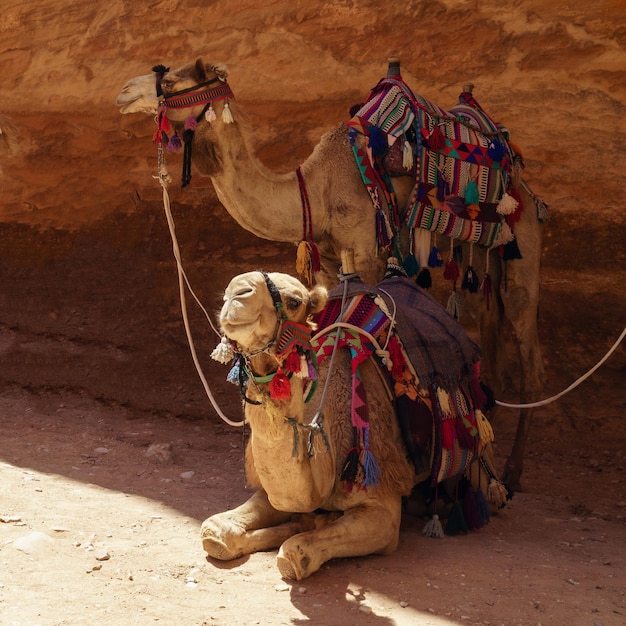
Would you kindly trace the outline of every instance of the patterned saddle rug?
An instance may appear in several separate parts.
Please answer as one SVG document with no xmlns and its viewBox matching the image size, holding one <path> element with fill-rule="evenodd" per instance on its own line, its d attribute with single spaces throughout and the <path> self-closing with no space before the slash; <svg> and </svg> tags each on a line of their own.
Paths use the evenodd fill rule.
<svg viewBox="0 0 626 626">
<path fill-rule="evenodd" d="M 342 315 L 343 284 L 331 290 L 326 308 L 314 317 L 319 329 L 312 346 L 320 363 L 331 355 L 337 341 L 339 349 L 349 349 L 352 357 L 352 422 L 354 434 L 354 445 L 343 468 L 342 479 L 350 487 L 365 487 L 376 483 L 376 460 L 368 458 L 369 422 L 367 411 L 367 394 L 360 377 L 359 366 L 370 357 L 376 357 L 388 380 L 390 392 L 396 404 L 398 419 L 408 453 L 418 475 L 434 486 L 445 479 L 463 474 L 471 461 L 480 456 L 483 449 L 491 440 L 485 433 L 486 419 L 480 410 L 487 400 L 479 380 L 480 349 L 467 336 L 456 320 L 427 292 L 408 279 L 390 276 L 374 287 L 358 281 L 351 281 L 347 286 L 347 298 Z"/>
<path fill-rule="evenodd" d="M 372 90 L 367 100 L 347 123 L 357 164 L 377 211 L 379 246 L 384 247 L 390 243 L 400 226 L 390 175 L 415 175 L 415 185 L 405 222 L 411 228 L 421 228 L 464 241 L 477 243 L 490 247 L 511 241 L 513 236 L 503 216 L 517 209 L 518 202 L 508 193 L 515 152 L 508 140 L 508 129 L 494 122 L 482 109 L 469 91 L 461 93 L 459 105 L 447 111 L 416 94 L 406 85 L 400 76 L 383 78 Z M 385 206 L 378 190 L 383 190 Z"/>
</svg>

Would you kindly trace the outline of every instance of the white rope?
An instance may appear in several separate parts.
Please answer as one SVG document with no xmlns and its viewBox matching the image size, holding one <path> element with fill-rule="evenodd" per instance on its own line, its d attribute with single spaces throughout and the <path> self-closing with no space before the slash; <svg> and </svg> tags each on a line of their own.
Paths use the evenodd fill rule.
<svg viewBox="0 0 626 626">
<path fill-rule="evenodd" d="M 503 407 L 519 409 L 526 408 L 534 408 L 547 405 L 560 398 L 574 389 L 578 386 L 596 371 L 611 355 L 617 348 L 626 335 L 626 327 L 624 327 L 623 331 L 614 344 L 600 361 L 584 375 L 579 378 L 568 387 L 559 393 L 549 398 L 536 402 L 524 404 L 513 404 L 496 401 L 496 404 Z"/>
<path fill-rule="evenodd" d="M 211 391 L 198 359 L 188 319 L 185 292 L 185 285 L 188 289 L 204 313 L 213 331 L 220 337 L 220 334 L 215 327 L 208 313 L 197 297 L 190 285 L 183 268 L 171 210 L 169 196 L 167 192 L 167 184 L 166 177 L 160 169 L 160 173 L 158 179 L 161 184 L 163 191 L 163 203 L 172 241 L 173 251 L 177 266 L 181 309 L 185 328 L 192 357 L 197 371 L 207 395 L 214 409 L 222 420 L 228 425 L 236 427 L 242 427 L 245 423 L 245 419 L 237 422 L 230 419 L 222 412 L 215 399 Z"/>
</svg>

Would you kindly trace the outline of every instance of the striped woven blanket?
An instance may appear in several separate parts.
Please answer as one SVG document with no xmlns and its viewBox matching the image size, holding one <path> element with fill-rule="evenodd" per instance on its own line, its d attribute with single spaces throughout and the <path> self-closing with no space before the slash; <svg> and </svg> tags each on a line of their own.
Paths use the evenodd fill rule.
<svg viewBox="0 0 626 626">
<path fill-rule="evenodd" d="M 416 181 L 406 221 L 409 228 L 421 228 L 490 247 L 510 240 L 512 236 L 496 208 L 508 186 L 512 160 L 514 154 L 508 143 L 508 131 L 493 121 L 478 104 L 470 93 L 461 93 L 459 106 L 447 111 L 414 93 L 400 77 L 381 79 L 371 92 L 367 100 L 347 123 L 350 129 L 356 156 L 363 176 L 363 158 L 366 154 L 372 169 L 384 173 L 384 154 L 389 147 L 401 142 L 407 163 L 407 172 L 415 173 Z"/>
</svg>

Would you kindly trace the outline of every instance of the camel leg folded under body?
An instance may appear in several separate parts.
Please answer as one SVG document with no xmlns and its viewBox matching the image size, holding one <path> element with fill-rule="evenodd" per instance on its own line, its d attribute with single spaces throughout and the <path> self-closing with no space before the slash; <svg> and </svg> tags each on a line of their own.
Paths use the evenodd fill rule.
<svg viewBox="0 0 626 626">
<path fill-rule="evenodd" d="M 220 560 L 232 560 L 247 554 L 276 549 L 291 536 L 309 530 L 326 523 L 327 519 L 334 519 L 337 514 L 296 514 L 276 510 L 269 502 L 266 493 L 260 489 L 247 501 L 234 509 L 214 515 L 203 522 L 201 532 L 203 547 L 208 556 Z"/>
<path fill-rule="evenodd" d="M 277 565 L 282 576 L 287 579 L 302 580 L 317 571 L 324 563 L 333 558 L 361 556 L 372 554 L 391 554 L 398 546 L 401 511 L 401 499 L 396 496 L 382 497 L 365 500 L 362 504 L 346 510 L 342 516 L 320 528 L 295 535 L 285 541 L 280 548 L 277 558 Z"/>
</svg>

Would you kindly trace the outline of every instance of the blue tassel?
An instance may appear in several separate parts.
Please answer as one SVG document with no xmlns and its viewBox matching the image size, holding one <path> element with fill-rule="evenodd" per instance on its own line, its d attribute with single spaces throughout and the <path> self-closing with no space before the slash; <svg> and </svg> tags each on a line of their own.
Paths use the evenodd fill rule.
<svg viewBox="0 0 626 626">
<path fill-rule="evenodd" d="M 375 157 L 381 156 L 388 150 L 388 144 L 386 134 L 382 130 L 375 126 L 368 126 L 367 128 L 369 132 L 369 140 L 368 145 L 372 150 L 372 152 Z"/>
<path fill-rule="evenodd" d="M 168 143 L 167 148 L 169 152 L 178 152 L 182 147 L 182 142 L 177 132 L 170 138 Z"/>
<path fill-rule="evenodd" d="M 522 257 L 517 241 L 514 239 L 503 246 L 503 250 L 502 259 L 506 261 L 510 260 L 521 259 Z"/>
<path fill-rule="evenodd" d="M 499 141 L 494 139 L 489 145 L 488 150 L 488 154 L 493 160 L 497 162 L 501 161 L 506 154 L 506 148 L 503 143 Z"/>
<path fill-rule="evenodd" d="M 237 360 L 229 372 L 227 376 L 227 382 L 234 384 L 239 385 L 240 375 L 240 364 L 238 360 Z"/>
<path fill-rule="evenodd" d="M 431 251 L 429 255 L 428 262 L 428 266 L 433 268 L 442 266 L 443 262 L 441 254 L 438 248 L 434 246 Z"/>
<path fill-rule="evenodd" d="M 362 487 L 365 488 L 372 486 L 379 486 L 381 472 L 377 462 L 372 452 L 368 449 L 363 449 L 361 456 L 362 456 L 361 465 L 363 469 L 364 477 L 363 475 Z"/>
<path fill-rule="evenodd" d="M 448 183 L 446 179 L 442 177 L 440 177 L 437 184 L 436 192 L 437 198 L 440 202 L 444 202 L 445 198 L 450 195 L 450 188 Z"/>
</svg>

